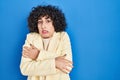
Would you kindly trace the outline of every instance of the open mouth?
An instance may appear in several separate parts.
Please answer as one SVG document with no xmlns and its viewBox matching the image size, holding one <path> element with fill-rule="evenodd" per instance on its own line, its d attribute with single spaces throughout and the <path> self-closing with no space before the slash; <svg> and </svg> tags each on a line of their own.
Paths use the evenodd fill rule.
<svg viewBox="0 0 120 80">
<path fill-rule="evenodd" d="M 47 34 L 49 32 L 46 30 L 42 30 L 42 34 Z"/>
</svg>

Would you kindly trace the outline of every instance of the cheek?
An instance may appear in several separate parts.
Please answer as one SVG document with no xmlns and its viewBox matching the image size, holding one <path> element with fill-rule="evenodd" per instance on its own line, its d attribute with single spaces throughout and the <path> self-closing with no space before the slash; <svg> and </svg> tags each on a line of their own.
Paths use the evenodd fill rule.
<svg viewBox="0 0 120 80">
<path fill-rule="evenodd" d="M 51 23 L 50 30 L 53 31 L 55 30 L 53 25 Z"/>
<path fill-rule="evenodd" d="M 41 31 L 41 27 L 39 25 L 38 28 L 39 34 Z"/>
<path fill-rule="evenodd" d="M 51 27 L 50 29 L 52 33 L 55 31 L 54 27 Z"/>
</svg>

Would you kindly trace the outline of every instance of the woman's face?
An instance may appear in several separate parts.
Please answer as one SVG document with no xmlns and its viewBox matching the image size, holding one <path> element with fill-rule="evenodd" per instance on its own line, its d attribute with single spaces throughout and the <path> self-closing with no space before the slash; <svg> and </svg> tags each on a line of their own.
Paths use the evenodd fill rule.
<svg viewBox="0 0 120 80">
<path fill-rule="evenodd" d="M 48 38 L 52 37 L 55 31 L 53 24 L 53 22 L 50 17 L 45 16 L 38 19 L 38 26 L 39 34 L 40 34 L 42 38 Z"/>
</svg>

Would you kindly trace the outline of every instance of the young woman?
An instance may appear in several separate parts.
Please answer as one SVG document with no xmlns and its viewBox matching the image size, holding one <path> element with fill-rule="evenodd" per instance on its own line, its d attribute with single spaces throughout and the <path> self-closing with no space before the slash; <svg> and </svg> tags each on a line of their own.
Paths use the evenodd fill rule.
<svg viewBox="0 0 120 80">
<path fill-rule="evenodd" d="M 66 27 L 66 23 L 64 15 L 61 10 L 54 6 L 48 5 L 46 6 L 38 6 L 33 8 L 28 18 L 28 24 L 30 32 L 30 33 L 27 34 L 27 37 L 23 46 L 22 56 L 21 61 L 20 67 L 22 74 L 28 76 L 28 80 L 70 80 L 69 74 L 72 68 L 73 68 L 72 55 L 71 45 L 69 37 L 67 33 L 68 32 L 65 32 Z"/>
</svg>

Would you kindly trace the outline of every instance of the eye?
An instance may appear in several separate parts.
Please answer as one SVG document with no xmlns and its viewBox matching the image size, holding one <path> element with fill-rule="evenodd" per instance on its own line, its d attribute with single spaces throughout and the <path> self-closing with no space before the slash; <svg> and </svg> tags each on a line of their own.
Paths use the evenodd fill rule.
<svg viewBox="0 0 120 80">
<path fill-rule="evenodd" d="M 42 24 L 42 21 L 38 21 L 38 24 Z"/>
<path fill-rule="evenodd" d="M 45 21 L 48 23 L 52 22 L 52 20 L 48 19 Z"/>
</svg>

